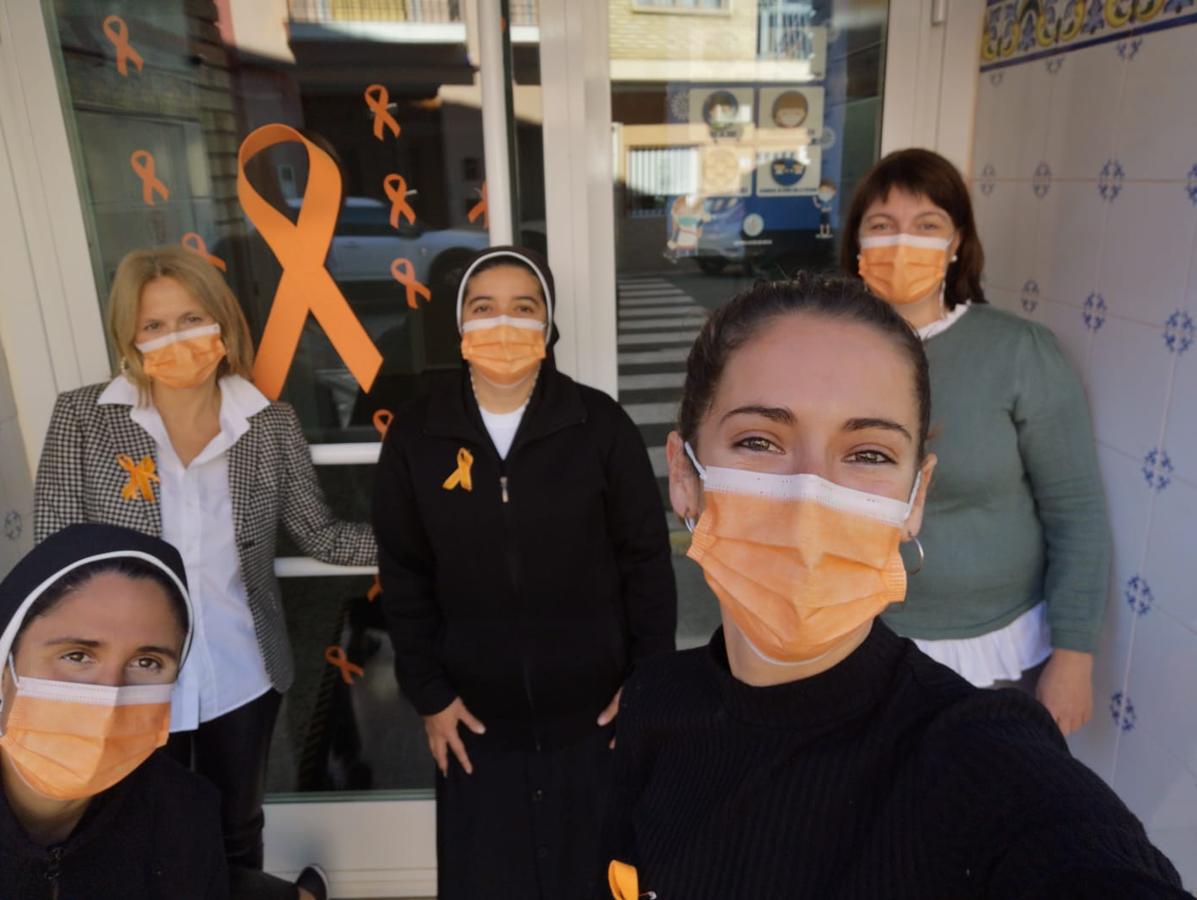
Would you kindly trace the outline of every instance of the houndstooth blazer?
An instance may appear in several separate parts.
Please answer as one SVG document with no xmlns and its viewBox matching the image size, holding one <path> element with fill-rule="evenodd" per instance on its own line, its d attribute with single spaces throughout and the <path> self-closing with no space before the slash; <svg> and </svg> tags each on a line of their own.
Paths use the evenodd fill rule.
<svg viewBox="0 0 1197 900">
<path fill-rule="evenodd" d="M 293 681 L 294 665 L 282 609 L 280 589 L 273 569 L 278 525 L 280 521 L 304 552 L 322 561 L 342 565 L 376 565 L 375 543 L 370 524 L 343 522 L 334 518 L 318 485 L 307 442 L 291 405 L 274 402 L 250 418 L 250 428 L 228 451 L 228 469 L 238 558 L 258 641 L 272 685 L 282 693 Z M 74 522 L 105 522 L 161 537 L 161 513 L 157 500 L 122 499 L 122 489 L 131 478 L 116 459 L 125 454 L 135 462 L 149 456 L 158 464 L 156 444 L 151 436 L 130 418 L 130 406 L 96 403 L 107 384 L 98 384 L 63 393 L 57 399 L 40 461 L 35 486 L 34 531 L 35 542 Z"/>
</svg>

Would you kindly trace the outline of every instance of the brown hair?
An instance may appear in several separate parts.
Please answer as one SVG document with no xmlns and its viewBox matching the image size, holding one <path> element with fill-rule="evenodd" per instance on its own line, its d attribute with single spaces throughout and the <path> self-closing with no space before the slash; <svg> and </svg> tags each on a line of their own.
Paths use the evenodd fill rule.
<svg viewBox="0 0 1197 900">
<path fill-rule="evenodd" d="M 919 460 L 924 457 L 930 419 L 930 395 L 929 368 L 922 342 L 912 328 L 891 305 L 873 296 L 859 279 L 799 272 L 789 281 L 759 281 L 714 311 L 704 324 L 688 356 L 678 427 L 682 437 L 693 443 L 701 420 L 708 413 L 728 359 L 773 319 L 782 315 L 799 313 L 867 325 L 896 345 L 909 362 L 919 420 L 917 442 Z"/>
<path fill-rule="evenodd" d="M 980 280 L 985 258 L 977 232 L 968 190 L 957 168 L 943 156 L 925 149 L 912 148 L 891 153 L 882 159 L 866 174 L 856 190 L 847 216 L 841 252 L 841 267 L 846 274 L 858 275 L 860 229 L 865 213 L 874 202 L 885 201 L 894 188 L 925 198 L 948 213 L 960 238 L 956 261 L 949 264 L 945 284 L 944 301 L 949 310 L 961 302 L 986 303 Z"/>
<path fill-rule="evenodd" d="M 193 297 L 221 328 L 221 336 L 228 355 L 220 364 L 217 375 L 234 374 L 248 379 L 252 377 L 253 347 L 247 323 L 239 304 L 221 275 L 211 264 L 194 252 L 179 246 L 167 246 L 132 251 L 122 259 L 116 271 L 107 307 L 106 326 L 110 344 L 126 375 L 141 391 L 144 399 L 151 383 L 142 366 L 142 356 L 135 346 L 142 291 L 147 283 L 157 278 L 168 277 L 174 279 Z"/>
</svg>

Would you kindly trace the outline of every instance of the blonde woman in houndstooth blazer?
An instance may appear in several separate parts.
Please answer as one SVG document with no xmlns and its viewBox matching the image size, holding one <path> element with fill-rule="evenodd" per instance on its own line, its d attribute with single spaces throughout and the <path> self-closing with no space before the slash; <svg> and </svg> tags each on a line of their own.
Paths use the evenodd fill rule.
<svg viewBox="0 0 1197 900">
<path fill-rule="evenodd" d="M 172 706 L 171 750 L 222 790 L 226 847 L 231 867 L 251 871 L 262 867 L 262 804 L 268 746 L 282 696 L 293 680 L 293 664 L 273 562 L 280 523 L 306 554 L 331 564 L 374 565 L 377 551 L 369 524 L 337 521 L 325 503 L 299 422 L 289 404 L 268 401 L 249 381 L 253 348 L 243 314 L 221 275 L 196 253 L 174 247 L 130 252 L 117 269 L 107 315 L 108 335 L 122 370 L 111 382 L 62 393 L 55 407 L 36 479 L 35 534 L 37 540 L 75 522 L 101 522 L 133 528 L 173 543 L 180 550 L 197 605 L 196 646 L 179 680 Z M 259 885 L 254 896 L 274 896 Z"/>
</svg>

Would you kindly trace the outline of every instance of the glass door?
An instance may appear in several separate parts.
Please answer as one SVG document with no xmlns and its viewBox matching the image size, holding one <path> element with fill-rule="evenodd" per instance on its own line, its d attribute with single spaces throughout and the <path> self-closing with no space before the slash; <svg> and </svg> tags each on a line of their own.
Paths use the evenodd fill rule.
<svg viewBox="0 0 1197 900">
<path fill-rule="evenodd" d="M 710 312 L 759 277 L 781 278 L 799 269 L 829 270 L 837 268 L 841 211 L 864 172 L 877 159 L 880 143 L 888 4 L 882 0 L 613 0 L 609 4 L 609 50 L 616 258 L 618 397 L 645 437 L 667 509 L 665 439 L 676 419 L 688 350 Z M 718 623 L 718 608 L 697 567 L 683 558 L 690 538 L 674 514 L 668 512 L 679 590 L 679 647 L 705 643 Z"/>
</svg>

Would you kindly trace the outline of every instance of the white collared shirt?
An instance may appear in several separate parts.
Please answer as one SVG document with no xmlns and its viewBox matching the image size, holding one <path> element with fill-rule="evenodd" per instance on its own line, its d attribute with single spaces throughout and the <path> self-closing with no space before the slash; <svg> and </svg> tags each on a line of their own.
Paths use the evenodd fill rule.
<svg viewBox="0 0 1197 900">
<path fill-rule="evenodd" d="M 959 303 L 942 317 L 916 330 L 918 335 L 924 342 L 929 339 L 945 331 L 957 322 L 967 311 L 971 305 L 971 300 Z"/>
<path fill-rule="evenodd" d="M 159 412 L 153 405 L 138 406 L 138 388 L 123 376 L 116 377 L 101 395 L 97 403 L 130 405 L 130 417 L 153 438 L 158 448 L 158 487 L 163 539 L 175 546 L 183 559 L 196 617 L 191 652 L 177 682 L 172 699 L 171 731 L 194 730 L 199 724 L 228 713 L 263 695 L 271 686 L 258 643 L 237 553 L 228 468 L 228 449 L 251 428 L 248 419 L 270 403 L 251 383 L 236 375 L 221 378 L 220 430 L 190 464 L 184 468 L 170 441 Z"/>
</svg>

